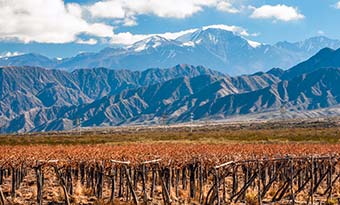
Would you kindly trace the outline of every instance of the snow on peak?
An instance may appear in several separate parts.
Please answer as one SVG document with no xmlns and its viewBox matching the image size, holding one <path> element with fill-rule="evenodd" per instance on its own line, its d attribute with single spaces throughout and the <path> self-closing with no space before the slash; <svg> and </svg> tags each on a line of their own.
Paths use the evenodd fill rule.
<svg viewBox="0 0 340 205">
<path fill-rule="evenodd" d="M 130 49 L 132 48 L 134 51 L 139 52 L 152 47 L 152 48 L 156 48 L 163 44 L 164 43 L 168 43 L 169 41 L 169 40 L 160 36 L 156 35 L 154 36 L 152 36 L 137 42 L 128 47 Z"/>
<path fill-rule="evenodd" d="M 184 30 L 177 32 L 171 32 L 156 34 L 145 35 L 143 39 L 135 42 L 126 46 L 125 48 L 133 50 L 137 52 L 140 52 L 149 48 L 156 48 L 162 45 L 167 44 L 172 41 L 176 41 L 179 45 L 189 47 L 193 47 L 197 44 L 200 44 L 203 39 L 197 39 L 201 32 L 210 29 L 222 30 L 230 32 L 234 34 L 243 38 L 247 37 L 252 35 L 248 33 L 246 29 L 238 26 L 232 26 L 221 24 L 217 24 L 215 25 L 210 25 L 192 29 Z M 206 41 L 207 40 L 216 45 L 222 40 L 213 32 L 206 36 Z M 246 39 L 251 47 L 255 48 L 263 44 Z M 139 35 L 141 37 L 144 35 Z"/>
<path fill-rule="evenodd" d="M 11 57 L 23 55 L 23 53 L 19 52 L 8 52 L 0 54 L 0 58 L 2 58 L 7 59 Z"/>
<path fill-rule="evenodd" d="M 184 46 L 191 47 L 195 47 L 195 43 L 191 41 L 188 41 L 181 44 Z"/>
<path fill-rule="evenodd" d="M 261 43 L 254 41 L 253 41 L 246 39 L 248 43 L 251 47 L 256 48 L 262 45 Z"/>
<path fill-rule="evenodd" d="M 216 45 L 219 41 L 219 40 L 216 36 L 209 33 L 208 36 L 209 41 Z"/>
</svg>

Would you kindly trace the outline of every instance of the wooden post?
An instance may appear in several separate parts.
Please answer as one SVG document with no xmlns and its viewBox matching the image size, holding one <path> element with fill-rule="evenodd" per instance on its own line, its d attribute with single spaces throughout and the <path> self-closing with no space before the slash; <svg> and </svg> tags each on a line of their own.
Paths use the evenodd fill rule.
<svg viewBox="0 0 340 205">
<path fill-rule="evenodd" d="M 127 167 L 126 166 L 125 173 L 126 179 L 127 179 L 125 184 L 126 188 L 126 202 L 130 201 L 129 200 L 130 192 L 130 185 L 128 179 L 129 176 L 130 178 L 130 180 L 132 188 L 134 189 L 132 178 L 132 169 L 131 169 Z"/>
<path fill-rule="evenodd" d="M 202 163 L 200 164 L 199 173 L 199 184 L 200 188 L 199 201 L 200 204 L 203 204 L 203 200 L 204 202 L 203 197 L 204 199 L 203 192 L 203 172 Z"/>
<path fill-rule="evenodd" d="M 42 166 L 38 160 L 37 165 L 35 168 L 37 180 L 37 203 L 38 205 L 42 205 L 42 197 L 43 193 L 42 195 L 43 185 L 43 181 Z"/>
<path fill-rule="evenodd" d="M 97 198 L 100 198 L 98 199 L 102 198 L 103 186 L 104 180 L 103 182 L 104 168 L 102 164 L 99 165 L 96 166 L 98 166 L 97 169 L 98 169 L 97 172 L 97 189 L 96 187 L 97 194 Z"/>
<path fill-rule="evenodd" d="M 219 192 L 219 186 L 220 188 L 219 179 L 219 170 L 215 168 L 215 187 L 216 197 L 217 203 L 215 204 L 219 205 L 221 204 Z"/>
<path fill-rule="evenodd" d="M 186 190 L 187 189 L 187 185 L 186 172 L 186 168 L 185 165 L 182 169 L 182 186 L 183 190 Z"/>
<path fill-rule="evenodd" d="M 171 191 L 171 172 L 169 167 L 168 166 L 165 170 L 163 177 L 165 178 L 165 183 L 167 190 L 170 195 Z"/>
<path fill-rule="evenodd" d="M 14 198 L 15 198 L 16 188 L 16 175 L 15 177 L 16 173 L 15 175 L 16 172 L 14 167 L 12 165 L 11 177 L 12 175 L 12 180 L 11 193 L 11 197 Z"/>
<path fill-rule="evenodd" d="M 119 184 L 118 197 L 122 197 L 123 195 L 123 179 L 124 181 L 123 172 L 123 168 L 121 165 L 119 173 Z"/>
<path fill-rule="evenodd" d="M 143 200 L 144 204 L 147 204 L 148 199 L 146 191 L 146 168 L 144 163 L 142 166 L 142 186 L 143 196 Z"/>
<path fill-rule="evenodd" d="M 88 166 L 86 169 L 86 188 L 90 188 L 91 184 L 90 185 L 91 181 L 90 169 Z"/>
<path fill-rule="evenodd" d="M 171 185 L 174 189 L 175 187 L 175 176 L 176 176 L 175 172 L 175 168 L 171 168 Z"/>
<path fill-rule="evenodd" d="M 138 179 L 139 175 L 139 172 L 136 168 L 136 170 L 131 170 L 131 178 L 133 182 L 134 189 L 136 190 L 137 188 Z"/>
<path fill-rule="evenodd" d="M 96 176 L 95 167 L 92 166 L 90 170 L 91 180 L 91 184 L 92 194 L 95 194 L 96 188 L 95 184 Z"/>
<path fill-rule="evenodd" d="M 222 201 L 224 205 L 226 202 L 226 177 L 227 176 L 223 175 L 222 183 L 223 191 L 223 200 Z"/>
<path fill-rule="evenodd" d="M 261 190 L 261 166 L 259 161 L 257 160 L 258 177 L 257 188 L 258 186 L 258 205 L 262 205 Z"/>
<path fill-rule="evenodd" d="M 72 175 L 72 171 L 71 166 L 68 166 L 66 169 L 66 186 L 67 190 L 70 195 L 73 195 L 73 188 Z"/>
<path fill-rule="evenodd" d="M 153 166 L 152 169 L 152 181 L 150 193 L 150 197 L 153 198 L 154 194 L 154 192 L 156 184 L 156 174 L 157 174 L 155 166 Z"/>
<path fill-rule="evenodd" d="M 176 169 L 176 180 L 175 185 L 176 183 L 175 188 L 175 192 L 177 199 L 179 196 L 179 179 L 180 175 L 179 177 L 180 173 L 180 171 L 177 167 Z"/>
<path fill-rule="evenodd" d="M 172 202 L 169 191 L 168 191 L 165 180 L 162 178 L 164 177 L 163 174 L 159 173 L 159 178 L 161 179 L 162 191 L 165 201 L 165 204 L 170 204 Z M 161 170 L 158 171 L 161 172 Z"/>
<path fill-rule="evenodd" d="M 122 166 L 124 167 L 125 171 L 128 184 L 129 187 L 133 198 L 135 204 L 138 205 L 138 199 L 136 194 L 133 188 L 133 186 L 130 175 L 129 174 L 128 169 L 126 165 Z"/>
<path fill-rule="evenodd" d="M 110 202 L 114 202 L 115 198 L 115 182 L 116 184 L 115 180 L 116 168 L 114 168 L 112 169 L 111 182 L 111 191 Z"/>
<path fill-rule="evenodd" d="M 196 194 L 195 179 L 195 166 L 196 165 L 192 164 L 189 166 L 190 176 L 190 198 L 194 199 Z"/>
<path fill-rule="evenodd" d="M 64 193 L 65 201 L 66 205 L 70 205 L 70 202 L 68 192 L 66 187 L 66 183 L 64 178 L 62 176 L 56 164 L 54 167 L 55 173 L 56 173 L 59 180 L 59 182 L 62 188 Z"/>
<path fill-rule="evenodd" d="M 85 163 L 83 162 L 81 163 L 80 164 L 80 180 L 82 185 L 84 185 L 85 181 Z"/>
<path fill-rule="evenodd" d="M 289 160 L 290 168 L 290 189 L 291 195 L 292 205 L 295 205 L 295 198 L 294 187 L 293 187 L 294 185 L 293 180 L 294 174 L 293 159 L 291 159 Z"/>
<path fill-rule="evenodd" d="M 235 164 L 232 169 L 233 171 L 232 176 L 233 180 L 232 185 L 232 196 L 236 194 L 238 189 L 238 178 L 237 171 L 237 167 Z"/>
<path fill-rule="evenodd" d="M 333 160 L 331 156 L 329 159 L 329 165 L 330 163 L 329 168 L 330 166 L 329 176 L 330 180 L 329 178 L 330 184 L 329 182 L 330 186 L 330 192 L 328 197 L 331 201 L 333 196 L 332 195 L 333 188 L 332 183 L 333 178 L 332 180 L 333 172 Z"/>
<path fill-rule="evenodd" d="M 244 165 L 243 169 L 244 167 L 243 173 L 244 171 L 244 184 L 243 188 L 247 183 L 249 178 L 249 167 L 247 166 L 248 164 L 247 162 L 247 165 Z M 245 199 L 246 195 L 246 190 L 245 190 L 242 195 L 242 199 Z"/>
<path fill-rule="evenodd" d="M 311 160 L 311 183 L 310 192 L 311 204 L 313 205 L 314 203 L 313 191 L 314 187 L 314 158 L 312 155 Z"/>
</svg>

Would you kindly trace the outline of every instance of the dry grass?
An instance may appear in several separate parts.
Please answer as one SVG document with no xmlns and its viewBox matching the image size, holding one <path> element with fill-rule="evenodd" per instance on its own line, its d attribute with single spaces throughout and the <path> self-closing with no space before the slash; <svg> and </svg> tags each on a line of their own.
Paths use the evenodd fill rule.
<svg viewBox="0 0 340 205">
<path fill-rule="evenodd" d="M 338 204 L 338 201 L 335 199 L 327 199 L 327 202 L 326 200 L 325 205 L 334 205 Z"/>
<path fill-rule="evenodd" d="M 253 192 L 248 192 L 246 195 L 245 200 L 247 205 L 258 205 L 258 196 L 256 192 L 252 191 Z"/>
<path fill-rule="evenodd" d="M 314 126 L 316 127 L 301 127 L 297 125 L 289 127 L 273 127 L 262 125 L 258 126 L 236 127 L 218 127 L 214 128 L 202 127 L 197 128 L 191 133 L 186 128 L 161 130 L 163 129 L 128 130 L 112 131 L 111 133 L 105 132 L 87 132 L 80 135 L 77 133 L 44 133 L 25 135 L 0 135 L 0 145 L 22 145 L 45 144 L 51 145 L 64 144 L 70 145 L 81 144 L 106 144 L 119 145 L 142 142 L 145 143 L 194 143 L 207 143 L 211 144 L 252 142 L 262 143 L 293 142 L 328 143 L 340 143 L 340 128 L 336 127 Z"/>
</svg>

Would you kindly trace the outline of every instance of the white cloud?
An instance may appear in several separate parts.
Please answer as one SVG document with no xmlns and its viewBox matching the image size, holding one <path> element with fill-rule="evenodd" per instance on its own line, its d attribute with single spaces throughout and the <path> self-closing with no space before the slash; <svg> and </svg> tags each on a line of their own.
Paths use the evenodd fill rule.
<svg viewBox="0 0 340 205">
<path fill-rule="evenodd" d="M 318 30 L 317 33 L 319 35 L 325 35 L 325 32 L 322 30 Z"/>
<path fill-rule="evenodd" d="M 64 0 L 0 0 L 0 40 L 18 40 L 25 43 L 33 42 L 44 43 L 64 43 L 75 42 L 81 44 L 96 44 L 99 38 L 106 39 L 111 39 L 111 42 L 122 44 L 129 44 L 153 35 L 136 35 L 128 32 L 115 34 L 113 30 L 117 26 L 135 26 L 139 15 L 153 15 L 164 18 L 185 18 L 191 16 L 207 7 L 230 13 L 236 13 L 240 11 L 233 6 L 232 0 L 103 0 L 92 4 L 82 5 L 75 3 L 65 3 Z M 179 32 L 159 34 L 164 37 L 174 39 L 188 30 Z M 103 22 L 103 18 L 112 19 L 111 25 Z M 82 38 L 84 34 L 87 38 Z M 236 27 L 227 29 L 236 29 Z"/>
<path fill-rule="evenodd" d="M 62 43 L 73 42 L 77 40 L 79 34 L 84 34 L 101 37 L 109 37 L 113 35 L 113 27 L 102 23 L 88 23 L 82 16 L 82 9 L 80 5 L 73 3 L 65 4 L 63 0 L 0 0 L 0 39 L 15 39 L 27 43 L 32 41 L 42 43 Z"/>
<path fill-rule="evenodd" d="M 176 32 L 168 32 L 160 34 L 153 34 L 156 35 L 172 40 L 174 40 L 180 36 L 187 34 L 192 33 L 198 30 L 199 29 L 187 29 L 189 30 L 185 30 Z"/>
<path fill-rule="evenodd" d="M 338 2 L 333 6 L 337 9 L 340 9 L 340 1 Z"/>
<path fill-rule="evenodd" d="M 123 25 L 126 26 L 133 26 L 137 25 L 137 22 L 136 17 L 132 16 L 129 17 L 124 19 L 123 21 Z"/>
<path fill-rule="evenodd" d="M 264 5 L 258 8 L 254 8 L 254 10 L 252 14 L 251 13 L 251 18 L 262 19 L 271 19 L 288 22 L 289 21 L 294 21 L 299 20 L 304 18 L 304 15 L 299 12 L 297 8 L 292 7 L 280 4 L 274 6 L 270 5 Z"/>
<path fill-rule="evenodd" d="M 88 9 L 92 15 L 92 16 L 102 18 L 124 18 L 126 14 L 125 10 L 123 7 L 122 1 L 100 1 L 88 7 Z"/>
<path fill-rule="evenodd" d="M 91 38 L 87 40 L 79 39 L 77 40 L 76 43 L 81 44 L 93 45 L 97 44 L 98 41 L 95 39 Z"/>
<path fill-rule="evenodd" d="M 121 44 L 130 44 L 154 35 L 158 35 L 170 39 L 176 39 L 177 37 L 186 33 L 194 32 L 197 29 L 191 29 L 183 31 L 171 33 L 151 34 L 144 35 L 140 34 L 133 34 L 129 32 L 121 33 L 114 33 L 115 26 L 132 26 L 137 25 L 138 15 L 153 15 L 164 18 L 185 18 L 191 16 L 207 7 L 230 13 L 236 13 L 240 11 L 233 6 L 233 0 L 103 0 L 92 4 L 82 5 L 75 3 L 65 3 L 64 0 L 0 0 L 0 40 L 18 40 L 25 43 L 33 42 L 44 43 L 67 43 L 71 42 L 94 45 L 100 40 L 103 41 L 108 40 L 112 43 Z M 231 31 L 239 34 L 245 36 L 251 35 L 244 28 L 234 26 L 218 25 L 214 25 L 209 28 L 215 27 Z M 102 18 L 112 19 L 111 24 L 104 23 Z"/>
<path fill-rule="evenodd" d="M 153 34 L 149 35 L 133 34 L 129 32 L 122 32 L 124 33 L 119 33 L 114 35 L 111 39 L 111 43 L 114 44 L 120 44 L 129 45 L 141 40 L 142 40 L 151 36 Z"/>
<path fill-rule="evenodd" d="M 224 1 L 220 1 L 216 6 L 216 7 L 218 10 L 230 13 L 238 13 L 240 12 L 239 9 L 234 8 L 232 4 L 229 2 Z"/>
<path fill-rule="evenodd" d="M 126 18 L 130 19 L 138 15 L 154 15 L 159 17 L 168 18 L 184 18 L 189 17 L 196 13 L 202 11 L 206 7 L 214 7 L 221 11 L 232 13 L 237 13 L 238 9 L 234 8 L 232 4 L 229 1 L 231 0 L 136 0 L 104 0 L 95 3 L 87 7 L 93 17 L 98 18 Z"/>
<path fill-rule="evenodd" d="M 225 30 L 230 31 L 239 35 L 246 36 L 250 36 L 250 35 L 247 30 L 241 27 L 237 26 L 232 26 L 220 24 L 218 25 L 211 25 L 203 27 L 203 30 L 210 29 L 208 28 L 213 28 Z"/>
</svg>

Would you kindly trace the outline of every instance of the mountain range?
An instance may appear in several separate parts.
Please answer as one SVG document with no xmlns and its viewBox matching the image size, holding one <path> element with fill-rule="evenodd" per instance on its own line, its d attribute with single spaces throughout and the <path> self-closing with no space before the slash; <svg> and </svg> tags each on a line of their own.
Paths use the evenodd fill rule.
<svg viewBox="0 0 340 205">
<path fill-rule="evenodd" d="M 156 35 L 126 46 L 115 46 L 106 48 L 96 53 L 83 53 L 73 57 L 62 59 L 51 59 L 39 54 L 35 54 L 31 53 L 17 56 L 0 58 L 0 66 L 33 66 L 71 71 L 78 69 L 87 68 L 103 67 L 111 69 L 117 69 L 142 70 L 146 68 L 168 68 L 178 64 L 201 65 L 234 76 L 242 74 L 250 74 L 259 71 L 268 70 L 274 67 L 279 67 L 283 69 L 287 69 L 308 58 L 316 53 L 321 49 L 327 47 L 334 49 L 340 48 L 340 41 L 331 39 L 324 37 L 315 37 L 299 42 L 294 43 L 286 42 L 279 42 L 272 45 L 251 41 L 240 35 L 234 32 L 219 28 L 208 28 L 194 29 L 172 40 Z"/>
<path fill-rule="evenodd" d="M 187 122 L 193 116 L 194 120 L 217 119 L 223 119 L 234 116 L 277 111 L 283 108 L 295 112 L 327 108 L 338 105 L 340 101 L 340 49 L 336 50 L 325 48 L 307 60 L 294 66 L 287 70 L 274 68 L 266 72 L 257 72 L 253 74 L 232 77 L 220 72 L 211 70 L 202 66 L 194 66 L 186 64 L 180 64 L 174 67 L 166 69 L 155 68 L 142 71 L 116 70 L 106 68 L 76 69 L 71 72 L 62 70 L 28 66 L 12 66 L 0 68 L 0 132 L 4 133 L 61 130 L 73 129 L 76 120 L 81 118 L 81 126 L 87 127 L 98 126 L 111 126 L 133 124 L 157 124 L 164 120 L 168 123 Z"/>
</svg>

